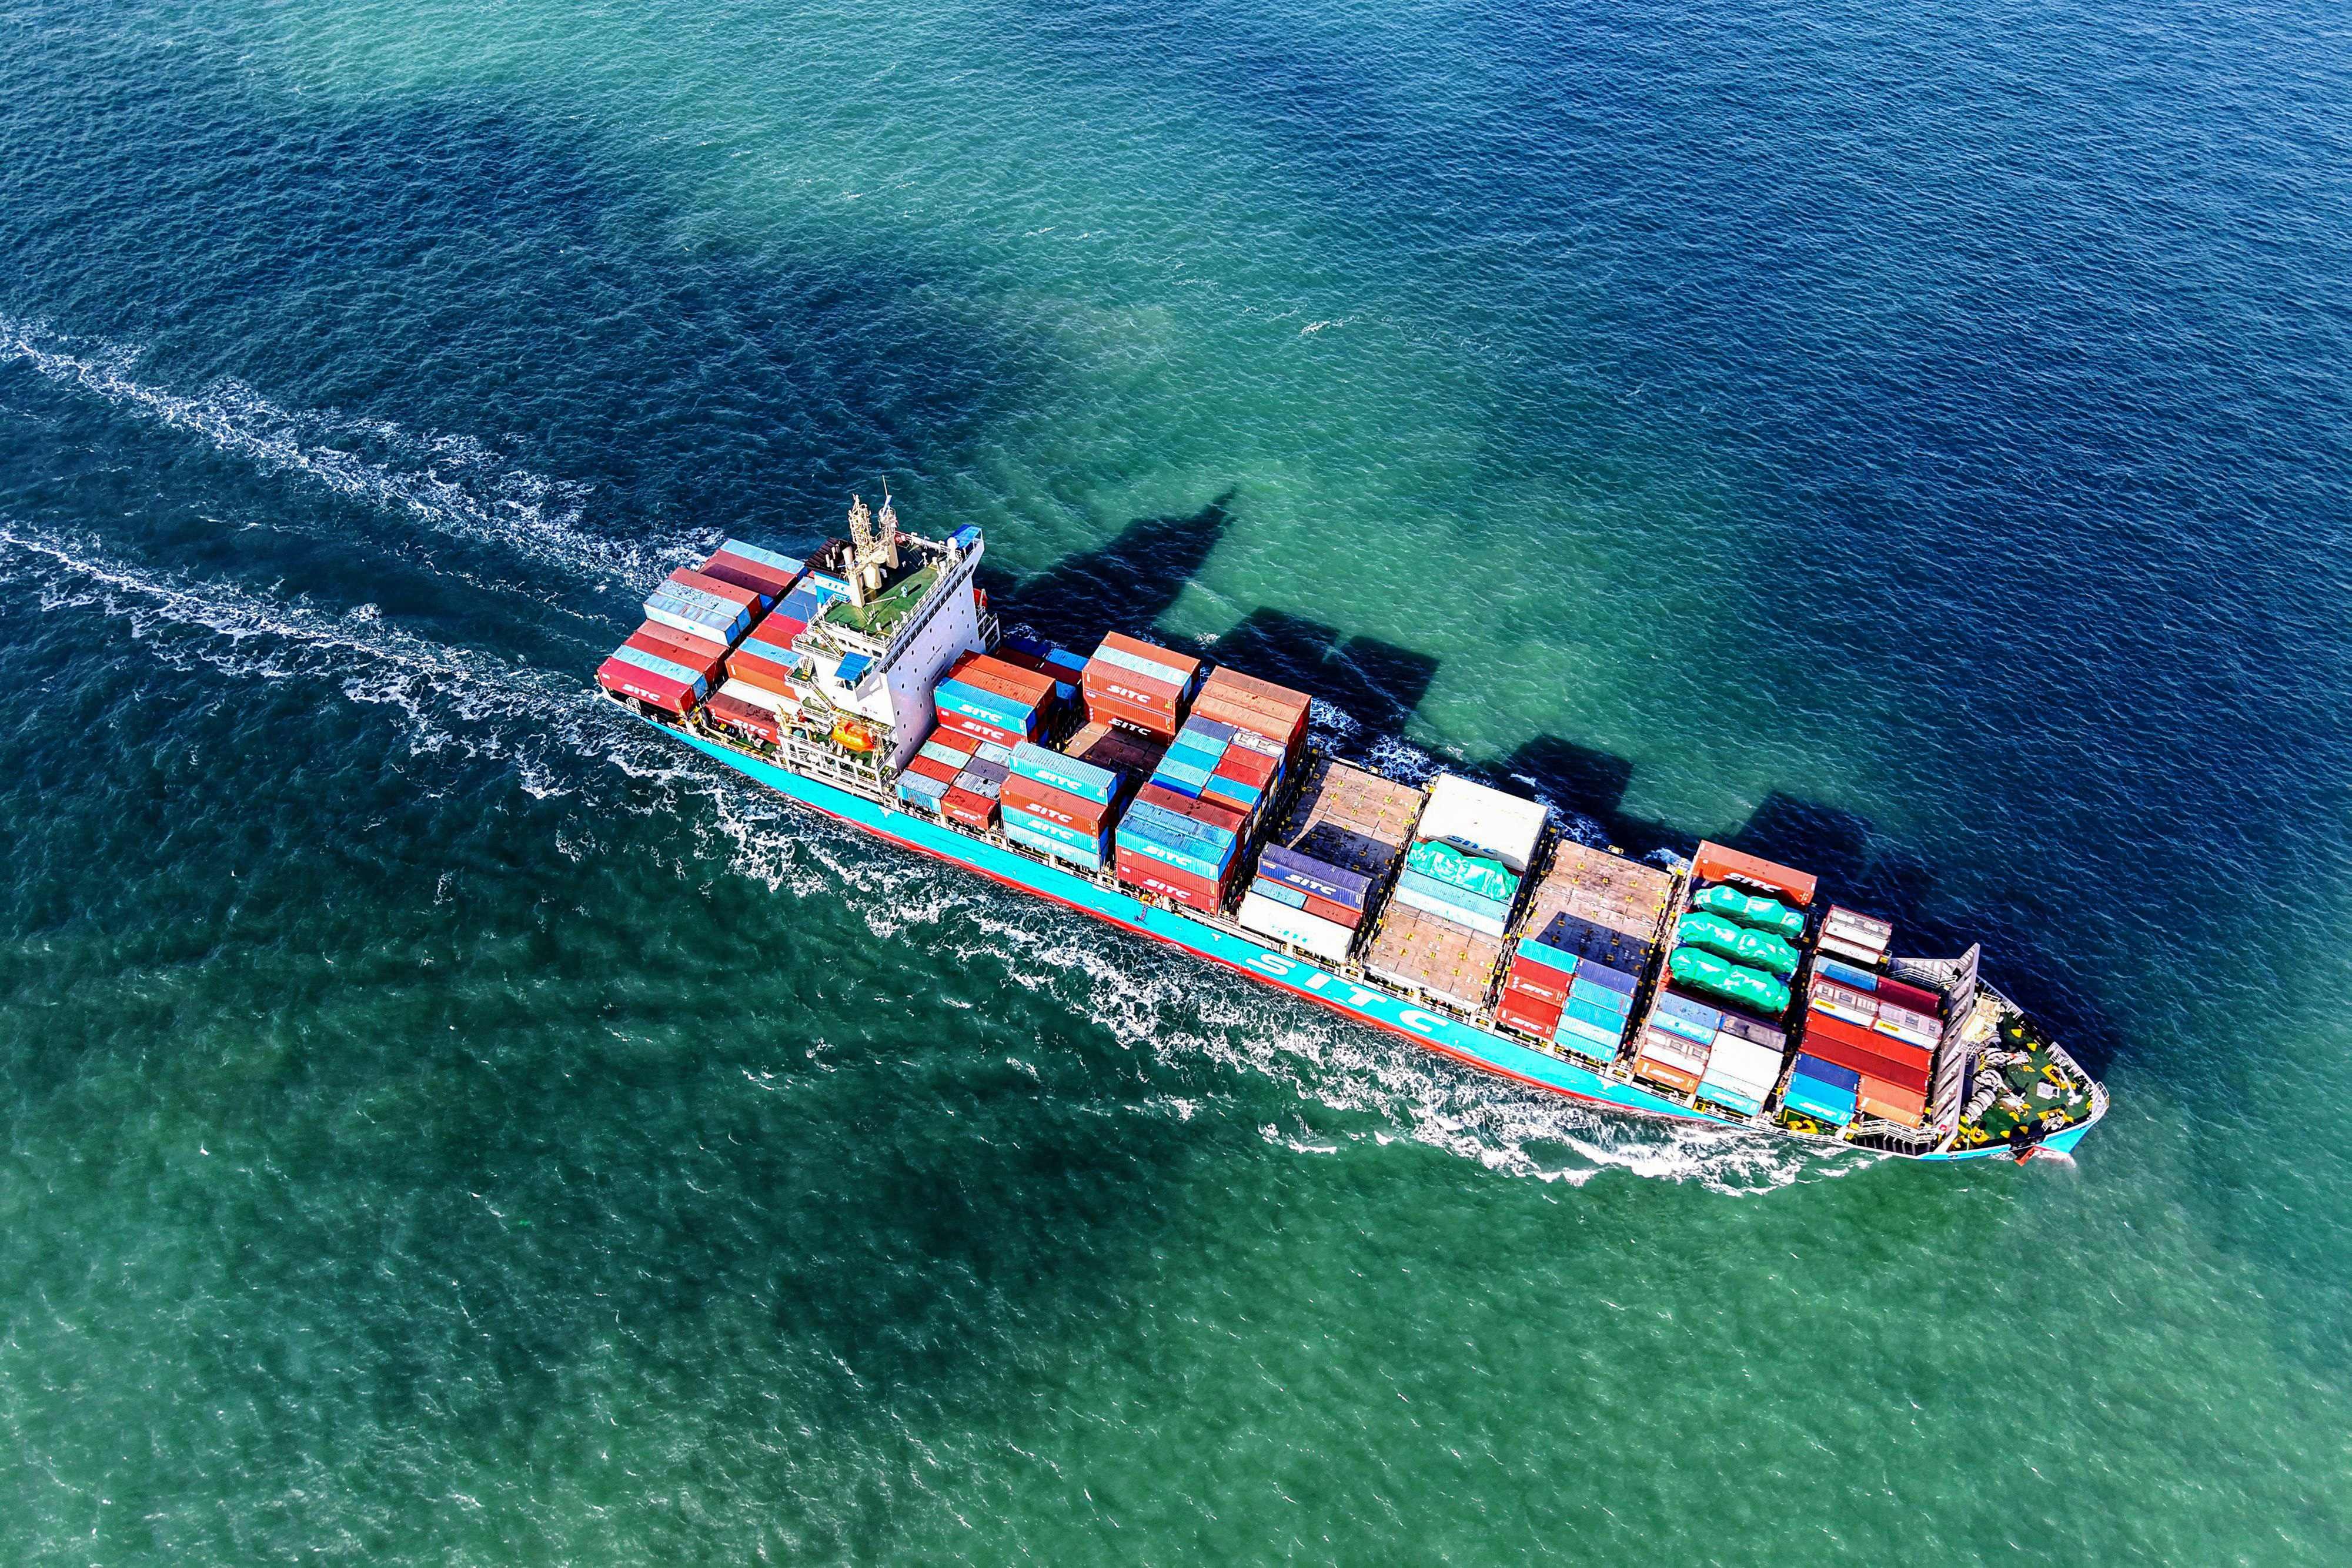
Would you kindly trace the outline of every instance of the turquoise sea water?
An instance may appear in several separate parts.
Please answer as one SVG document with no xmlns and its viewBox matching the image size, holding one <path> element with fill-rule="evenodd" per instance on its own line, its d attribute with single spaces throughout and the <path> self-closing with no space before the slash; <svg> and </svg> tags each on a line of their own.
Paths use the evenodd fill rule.
<svg viewBox="0 0 2352 1568">
<path fill-rule="evenodd" d="M 1433 1562 L 2339 1563 L 2351 1559 L 2352 1160 L 2346 526 L 2352 517 L 2352 30 L 2320 4 L 962 5 L 215 4 L 0 12 L 0 1555 L 12 1563 Z M 884 480 L 926 531 L 982 523 L 1008 616 L 1070 637 L 1124 624 L 1318 685 L 1359 746 L 1512 773 L 1637 849 L 1719 835 L 1817 867 L 1938 952 L 1983 936 L 1993 979 L 2056 1025 L 2116 1097 L 2077 1163 L 1943 1171 L 1612 1120 L 1516 1091 L 1086 923 L 795 815 L 599 706 L 588 682 L 645 585 L 725 533 L 806 546 Z"/>
</svg>

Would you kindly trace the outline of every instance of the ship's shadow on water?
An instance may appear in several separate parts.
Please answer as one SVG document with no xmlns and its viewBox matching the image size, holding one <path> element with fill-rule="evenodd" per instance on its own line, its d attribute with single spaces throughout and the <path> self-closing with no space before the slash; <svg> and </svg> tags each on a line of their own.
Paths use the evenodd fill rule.
<svg viewBox="0 0 2352 1568">
<path fill-rule="evenodd" d="M 1440 665 L 1433 656 L 1341 631 L 1283 609 L 1262 606 L 1213 643 L 1165 636 L 1156 626 L 1233 524 L 1236 490 L 1229 489 L 1196 513 L 1136 519 L 1109 541 L 1022 581 L 996 581 L 990 591 L 1006 618 L 1081 650 L 1090 648 L 1105 625 L 1135 629 L 1213 656 L 1222 664 L 1306 691 L 1337 706 L 1355 724 L 1340 748 L 1361 758 L 1404 736 Z M 2100 1010 L 2058 975 L 2057 956 L 2025 925 L 2000 910 L 1953 905 L 1927 861 L 1851 811 L 1775 790 L 1726 841 L 1736 848 L 1814 872 L 1825 879 L 1832 896 L 1896 922 L 1906 951 L 1930 956 L 1957 956 L 1974 941 L 1985 942 L 1994 977 L 2011 976 L 2021 1000 L 2056 1030 L 2093 1073 L 2104 1072 L 2119 1039 Z M 1595 826 L 1609 843 L 1637 856 L 1693 853 L 1702 835 L 1634 812 L 1625 803 L 1636 772 L 1632 760 L 1558 735 L 1529 738 L 1498 761 L 1447 764 L 1505 789 L 1534 793 Z"/>
</svg>

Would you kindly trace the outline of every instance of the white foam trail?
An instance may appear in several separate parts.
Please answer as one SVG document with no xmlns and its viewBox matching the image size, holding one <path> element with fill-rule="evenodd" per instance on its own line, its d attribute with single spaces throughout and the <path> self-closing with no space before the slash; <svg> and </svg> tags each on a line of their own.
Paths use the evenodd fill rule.
<svg viewBox="0 0 2352 1568">
<path fill-rule="evenodd" d="M 292 473 L 375 509 L 401 515 L 436 531 L 526 557 L 537 564 L 638 588 L 648 586 L 719 536 L 640 548 L 601 538 L 581 526 L 591 487 L 576 482 L 550 479 L 511 464 L 471 436 L 413 434 L 388 421 L 354 418 L 334 411 L 286 411 L 245 384 L 226 378 L 194 394 L 136 379 L 139 350 L 69 338 L 34 324 L 0 316 L 0 363 L 23 363 L 47 378 L 139 413 L 272 473 Z M 400 461 L 380 461 L 348 448 L 371 445 Z"/>
<path fill-rule="evenodd" d="M 87 543 L 0 521 L 0 580 L 29 583 L 41 611 L 90 610 L 124 622 L 158 659 L 179 669 L 203 664 L 236 677 L 268 680 L 307 677 L 333 683 L 352 701 L 389 706 L 400 712 L 413 754 L 441 752 L 512 761 L 528 789 L 541 794 L 568 792 L 564 758 L 631 747 L 633 727 L 577 682 L 415 635 L 385 622 L 373 605 L 341 614 L 215 582 L 194 583 L 112 559 Z"/>
</svg>

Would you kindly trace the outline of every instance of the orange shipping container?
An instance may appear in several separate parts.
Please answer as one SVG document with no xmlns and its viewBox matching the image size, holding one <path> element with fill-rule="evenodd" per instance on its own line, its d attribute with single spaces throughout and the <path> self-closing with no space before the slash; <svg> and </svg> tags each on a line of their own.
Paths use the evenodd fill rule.
<svg viewBox="0 0 2352 1568">
<path fill-rule="evenodd" d="M 1865 1074 L 1861 1080 L 1858 1094 L 1858 1105 L 1865 1113 L 1907 1126 L 1916 1126 L 1923 1118 L 1926 1105 L 1926 1094 Z"/>
<path fill-rule="evenodd" d="M 1029 811 L 1045 820 L 1088 835 L 1098 834 L 1111 808 L 1108 803 L 1096 802 L 1018 775 L 1008 776 L 1001 788 L 999 799 L 1004 805 Z"/>
<path fill-rule="evenodd" d="M 1786 895 L 1801 908 L 1811 905 L 1818 887 L 1818 877 L 1710 841 L 1701 843 L 1693 861 L 1692 877 L 1700 882 L 1736 880 Z"/>
</svg>

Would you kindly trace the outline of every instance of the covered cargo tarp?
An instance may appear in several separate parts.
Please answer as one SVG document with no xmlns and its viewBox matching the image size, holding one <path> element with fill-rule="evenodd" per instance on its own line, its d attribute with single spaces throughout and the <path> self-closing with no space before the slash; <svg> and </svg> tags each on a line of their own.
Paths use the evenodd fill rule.
<svg viewBox="0 0 2352 1568">
<path fill-rule="evenodd" d="M 1801 957 L 1795 949 L 1780 938 L 1762 931 L 1743 928 L 1716 915 L 1697 911 L 1682 916 L 1677 925 L 1677 942 L 1701 946 L 1739 962 L 1770 972 L 1785 980 L 1795 976 Z"/>
<path fill-rule="evenodd" d="M 1724 883 L 1703 889 L 1692 901 L 1697 910 L 1718 915 L 1759 930 L 1768 931 L 1792 941 L 1801 937 L 1805 928 L 1804 915 L 1769 897 L 1749 894 Z"/>
<path fill-rule="evenodd" d="M 1454 775 L 1440 773 L 1432 783 L 1415 835 L 1421 840 L 1446 840 L 1460 847 L 1500 861 L 1515 875 L 1524 875 L 1536 850 L 1547 820 L 1546 808 L 1538 802 L 1506 793 Z"/>
<path fill-rule="evenodd" d="M 1786 984 L 1760 971 L 1746 967 L 1695 947 L 1678 946 L 1670 956 L 1669 968 L 1675 982 L 1704 989 L 1776 1017 L 1786 1011 L 1791 997 Z"/>
<path fill-rule="evenodd" d="M 1470 892 L 1485 899 L 1507 905 L 1517 895 L 1518 878 L 1497 860 L 1465 852 L 1447 842 L 1425 838 L 1412 845 L 1407 855 L 1407 867 L 1435 881 Z"/>
</svg>

